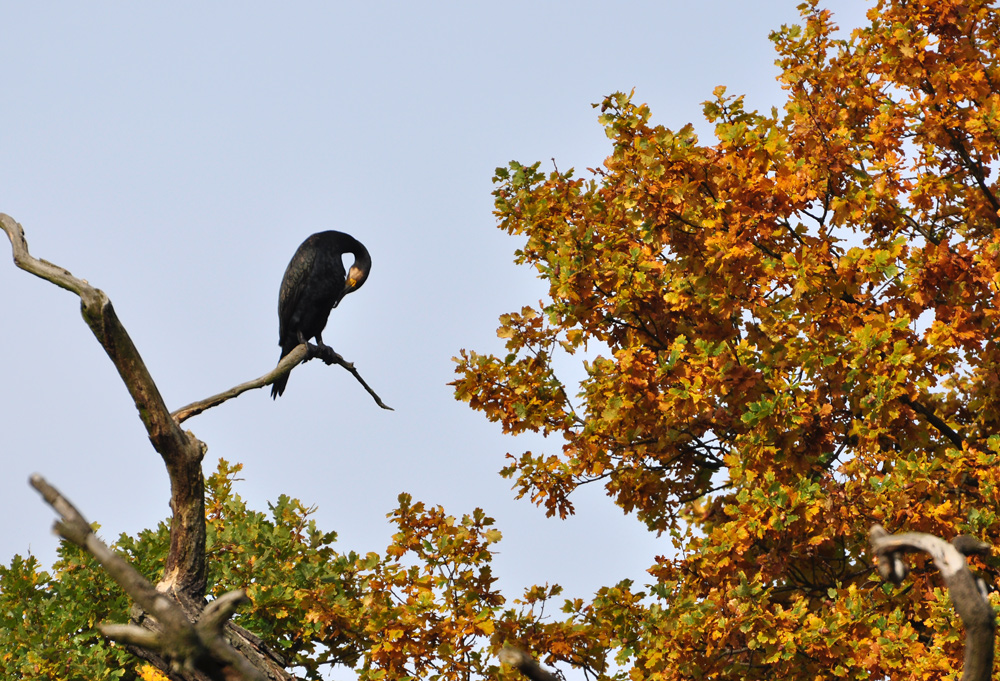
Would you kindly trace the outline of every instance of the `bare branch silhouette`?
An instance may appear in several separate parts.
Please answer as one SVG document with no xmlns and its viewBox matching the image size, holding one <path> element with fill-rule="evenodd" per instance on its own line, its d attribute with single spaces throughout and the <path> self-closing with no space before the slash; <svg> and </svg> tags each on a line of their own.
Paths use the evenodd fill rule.
<svg viewBox="0 0 1000 681">
<path fill-rule="evenodd" d="M 156 588 L 99 540 L 76 509 L 38 475 L 31 482 L 61 515 L 56 527 L 58 534 L 90 551 L 136 603 L 132 625 L 101 625 L 104 635 L 124 643 L 133 653 L 169 673 L 171 679 L 198 681 L 266 678 L 283 681 L 292 679 L 283 660 L 253 634 L 229 621 L 236 604 L 246 597 L 232 593 L 206 608 L 204 480 L 201 465 L 206 448 L 194 435 L 181 429 L 178 421 L 168 411 L 156 385 L 105 293 L 60 267 L 31 255 L 21 226 L 9 216 L 0 213 L 0 226 L 11 241 L 14 262 L 18 267 L 79 296 L 84 319 L 118 371 L 135 404 L 153 446 L 165 463 L 171 487 L 170 545 L 162 575 Z"/>
<path fill-rule="evenodd" d="M 115 312 L 110 300 L 105 293 L 60 267 L 30 255 L 22 227 L 9 216 L 0 213 L 0 225 L 11 241 L 15 264 L 22 269 L 75 293 L 80 297 L 83 317 L 115 366 L 132 397 L 154 448 L 162 457 L 170 477 L 173 518 L 171 525 L 171 543 L 160 587 L 192 601 L 199 601 L 205 594 L 205 529 L 203 481 L 201 463 L 205 449 L 203 443 L 182 429 L 170 413 L 139 353 Z"/>
<path fill-rule="evenodd" d="M 327 364 L 339 364 L 353 374 L 356 379 L 367 391 L 381 408 L 392 411 L 368 385 L 360 375 L 352 363 L 348 362 L 329 347 L 321 348 L 312 344 L 301 344 L 280 360 L 274 369 L 258 378 L 245 382 L 220 393 L 177 409 L 171 414 L 178 423 L 182 422 L 209 409 L 217 406 L 250 390 L 266 387 L 291 371 L 294 367 L 315 357 L 319 357 Z"/>
</svg>

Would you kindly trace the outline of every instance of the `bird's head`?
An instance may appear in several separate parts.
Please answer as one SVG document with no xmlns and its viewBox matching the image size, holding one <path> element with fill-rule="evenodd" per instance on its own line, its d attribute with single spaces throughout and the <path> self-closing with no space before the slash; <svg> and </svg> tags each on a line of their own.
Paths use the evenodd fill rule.
<svg viewBox="0 0 1000 681">
<path fill-rule="evenodd" d="M 356 262 L 348 271 L 345 283 L 345 294 L 354 291 L 361 287 L 367 278 L 368 274 L 367 269 L 361 269 Z"/>
<path fill-rule="evenodd" d="M 355 256 L 355 260 L 348 270 L 344 285 L 343 294 L 345 295 L 359 289 L 365 282 L 370 272 L 371 266 L 371 257 L 364 245 L 349 235 L 338 233 L 341 241 L 342 252 L 349 252 Z"/>
</svg>

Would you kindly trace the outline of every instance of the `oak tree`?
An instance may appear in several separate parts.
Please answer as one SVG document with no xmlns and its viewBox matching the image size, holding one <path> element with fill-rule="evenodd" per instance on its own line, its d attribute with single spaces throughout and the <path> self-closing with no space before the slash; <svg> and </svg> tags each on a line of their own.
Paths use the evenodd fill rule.
<svg viewBox="0 0 1000 681">
<path fill-rule="evenodd" d="M 615 504 L 664 538 L 664 551 L 643 588 L 625 580 L 585 599 L 560 600 L 559 586 L 534 586 L 515 599 L 497 591 L 490 561 L 501 534 L 481 509 L 458 518 L 403 494 L 390 517 L 397 530 L 384 553 L 338 552 L 334 534 L 315 527 L 309 505 L 282 496 L 264 513 L 248 508 L 236 491 L 240 466 L 223 461 L 207 478 L 201 470 L 206 447 L 180 423 L 249 389 L 263 387 L 307 357 L 301 346 L 272 372 L 213 398 L 170 412 L 104 292 L 28 252 L 19 224 L 0 215 L 18 265 L 80 296 L 85 320 L 115 364 L 171 479 L 173 517 L 136 537 L 120 536 L 109 551 L 80 511 L 40 476 L 32 482 L 59 514 L 58 530 L 67 540 L 49 571 L 29 555 L 0 568 L 0 672 L 6 679 L 183 679 L 318 678 L 334 664 L 362 679 L 554 678 L 534 660 L 597 679 L 947 678 L 964 663 L 970 678 L 990 678 L 994 611 L 966 569 L 966 560 L 987 577 L 998 566 L 987 549 L 1000 539 L 997 308 L 1000 279 L 1000 201 L 994 176 L 1000 139 L 1000 13 L 986 1 L 883 0 L 869 12 L 870 25 L 841 38 L 829 13 L 813 1 L 802 6 L 803 22 L 772 34 L 787 100 L 782 110 L 759 113 L 720 87 L 704 109 L 715 138 L 703 144 L 690 126 L 666 129 L 631 95 L 616 92 L 598 105 L 612 154 L 584 177 L 515 162 L 496 172 L 495 206 L 500 227 L 525 239 L 516 257 L 548 282 L 548 298 L 501 317 L 502 355 L 461 352 L 455 394 L 510 432 L 540 431 L 559 443 L 555 450 L 511 457 L 505 471 L 519 493 L 560 517 L 573 512 L 572 493 L 580 485 L 601 484 Z M 585 348 L 585 377 L 577 386 L 561 381 L 554 366 Z M 903 553 L 926 550 L 907 565 Z"/>
<path fill-rule="evenodd" d="M 901 586 L 882 583 L 867 546 L 871 525 L 950 538 L 964 532 L 996 545 L 1000 539 L 1000 401 L 998 327 L 1000 300 L 1000 195 L 995 178 L 1000 142 L 1000 14 L 992 3 L 966 0 L 881 0 L 868 13 L 870 24 L 841 38 L 830 13 L 814 1 L 802 5 L 803 23 L 773 32 L 786 100 L 781 110 L 754 111 L 720 86 L 703 110 L 715 137 L 703 143 L 690 125 L 674 130 L 654 123 L 649 108 L 625 93 L 610 95 L 598 107 L 612 150 L 602 165 L 581 176 L 514 162 L 496 173 L 495 208 L 501 229 L 525 239 L 516 261 L 533 267 L 548 286 L 548 299 L 500 317 L 505 354 L 461 353 L 456 394 L 512 434 L 533 430 L 562 441 L 556 450 L 513 455 L 504 471 L 520 494 L 561 517 L 573 511 L 572 492 L 583 484 L 600 484 L 619 507 L 671 541 L 650 572 L 653 583 L 645 599 L 632 588 L 615 600 L 594 601 L 583 612 L 600 618 L 636 678 L 695 679 L 853 678 L 944 679 L 961 667 L 962 634 L 939 574 L 922 558 Z M 559 377 L 555 363 L 584 349 L 590 350 L 580 385 L 569 385 Z M 974 558 L 980 569 L 995 570 L 994 558 Z"/>
</svg>

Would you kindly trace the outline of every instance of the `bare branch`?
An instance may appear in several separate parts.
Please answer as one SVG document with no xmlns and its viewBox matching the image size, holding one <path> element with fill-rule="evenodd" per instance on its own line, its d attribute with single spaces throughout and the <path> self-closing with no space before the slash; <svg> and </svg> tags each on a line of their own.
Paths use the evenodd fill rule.
<svg viewBox="0 0 1000 681">
<path fill-rule="evenodd" d="M 877 558 L 879 571 L 885 579 L 899 585 L 909 569 L 901 555 L 907 552 L 924 552 L 930 555 L 944 578 L 955 607 L 966 629 L 966 645 L 962 681 L 989 681 L 992 677 L 995 623 L 993 610 L 986 596 L 985 589 L 969 570 L 963 550 L 967 550 L 982 554 L 985 544 L 965 537 L 957 538 L 957 546 L 932 535 L 921 533 L 905 533 L 890 535 L 877 523 L 870 529 L 870 544 Z"/>
<path fill-rule="evenodd" d="M 129 625 L 98 623 L 97 628 L 106 638 L 130 646 L 136 646 L 159 652 L 162 648 L 159 635 L 156 633 L 138 626 Z"/>
<path fill-rule="evenodd" d="M 499 660 L 503 663 L 514 667 L 532 681 L 560 681 L 560 677 L 542 668 L 529 654 L 522 650 L 511 646 L 504 646 L 501 650 L 498 655 Z"/>
<path fill-rule="evenodd" d="M 79 295 L 84 319 L 114 364 L 132 397 L 151 442 L 164 461 L 170 477 L 173 518 L 171 524 L 171 544 L 160 586 L 193 601 L 201 600 L 205 591 L 205 548 L 204 483 L 201 467 L 205 447 L 197 439 L 184 432 L 169 412 L 159 391 L 134 344 L 118 318 L 108 297 L 100 290 L 62 268 L 31 256 L 21 226 L 9 216 L 0 213 L 0 226 L 10 239 L 15 264 L 20 268 Z"/>
<path fill-rule="evenodd" d="M 307 360 L 308 348 L 304 345 L 300 345 L 282 359 L 274 369 L 260 377 L 243 383 L 218 394 L 187 405 L 171 413 L 172 417 L 179 423 L 238 396 L 247 391 L 268 386 L 300 363 Z"/>
<path fill-rule="evenodd" d="M 194 435 L 184 431 L 168 411 L 152 377 L 105 294 L 64 269 L 30 255 L 22 227 L 8 215 L 0 214 L 0 226 L 9 237 L 16 266 L 80 296 L 83 317 L 115 366 L 134 401 L 152 444 L 166 465 L 171 484 L 170 546 L 163 575 L 157 588 L 97 537 L 79 511 L 39 475 L 32 476 L 31 483 L 60 515 L 54 527 L 59 535 L 87 550 L 134 601 L 133 625 L 104 624 L 99 628 L 108 637 L 123 643 L 130 651 L 167 672 L 171 679 L 255 681 L 291 679 L 284 660 L 254 635 L 229 621 L 237 605 L 247 600 L 242 591 L 224 595 L 205 609 L 205 532 L 204 481 L 200 465 L 206 448 Z"/>
<path fill-rule="evenodd" d="M 163 625 L 181 628 L 187 625 L 187 619 L 174 602 L 162 593 L 157 591 L 147 580 L 126 561 L 107 547 L 93 532 L 89 524 L 74 506 L 41 476 L 35 473 L 30 479 L 30 483 L 60 516 L 53 528 L 58 535 L 91 553 L 107 572 L 140 607 L 157 617 Z"/>
<path fill-rule="evenodd" d="M 301 344 L 280 360 L 274 369 L 260 377 L 236 386 L 218 394 L 190 404 L 176 410 L 171 414 L 176 421 L 180 423 L 211 408 L 215 407 L 250 390 L 265 387 L 291 371 L 294 367 L 315 357 L 322 359 L 327 365 L 338 364 L 348 370 L 367 391 L 381 408 L 392 411 L 392 408 L 384 404 L 379 396 L 371 389 L 358 372 L 353 363 L 348 362 L 340 355 L 327 346 L 320 347 L 312 344 Z"/>
<path fill-rule="evenodd" d="M 900 402 L 909 407 L 920 414 L 956 447 L 962 449 L 964 440 L 960 435 L 948 426 L 946 422 L 935 414 L 933 410 L 918 402 L 913 401 L 908 396 L 904 395 L 899 398 Z"/>
<path fill-rule="evenodd" d="M 227 593 L 212 601 L 204 610 L 199 621 L 199 626 L 216 634 L 220 633 L 224 625 L 235 613 L 239 606 L 251 602 L 242 590 L 236 590 Z"/>
<path fill-rule="evenodd" d="M 22 227 L 8 215 L 0 213 L 0 227 L 7 233 L 12 245 L 14 262 L 20 268 L 39 277 L 47 280 L 65 289 L 75 293 L 83 299 L 91 298 L 98 295 L 103 295 L 100 291 L 89 286 L 88 282 L 75 277 L 68 271 L 44 260 L 35 258 L 30 255 Z"/>
<path fill-rule="evenodd" d="M 98 538 L 82 515 L 66 498 L 39 475 L 34 474 L 29 482 L 59 514 L 61 518 L 55 524 L 55 531 L 62 537 L 88 551 L 135 602 L 154 617 L 162 629 L 158 632 L 131 625 L 102 624 L 98 627 L 104 635 L 119 642 L 159 652 L 182 668 L 201 671 L 213 679 L 243 678 L 249 681 L 265 681 L 265 676 L 228 644 L 222 634 L 222 628 L 238 606 L 248 600 L 243 592 L 231 592 L 219 598 L 203 611 L 196 624 L 192 624 L 179 604 L 158 590 L 125 560 Z M 233 677 L 234 669 L 241 677 Z"/>
<path fill-rule="evenodd" d="M 309 344 L 310 358 L 314 354 L 328 365 L 336 363 L 343 367 L 353 374 L 356 379 L 367 391 L 381 408 L 392 411 L 393 409 L 383 403 L 381 399 L 368 385 L 360 375 L 353 363 L 347 361 L 340 355 L 328 346 L 317 347 Z"/>
</svg>

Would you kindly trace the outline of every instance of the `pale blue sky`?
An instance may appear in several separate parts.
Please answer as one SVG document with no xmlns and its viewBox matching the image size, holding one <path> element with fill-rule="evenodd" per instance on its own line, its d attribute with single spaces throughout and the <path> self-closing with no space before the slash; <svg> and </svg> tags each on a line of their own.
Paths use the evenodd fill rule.
<svg viewBox="0 0 1000 681">
<path fill-rule="evenodd" d="M 566 521 L 548 519 L 497 475 L 507 452 L 557 451 L 561 442 L 504 438 L 497 427 L 451 398 L 452 358 L 462 348 L 498 352 L 497 315 L 538 301 L 546 289 L 531 270 L 511 264 L 518 241 L 495 229 L 490 192 L 493 169 L 512 160 L 580 168 L 598 166 L 611 149 L 590 105 L 613 91 L 636 89 L 635 99 L 650 103 L 654 121 L 675 129 L 694 121 L 705 142 L 710 131 L 700 120 L 701 104 L 720 83 L 764 110 L 782 102 L 768 31 L 798 19 L 795 1 L 708 0 L 692 2 L 322 3 L 5 3 L 0 6 L 0 209 L 23 224 L 33 254 L 59 264 L 108 292 L 172 409 L 268 371 L 278 359 L 276 301 L 280 277 L 294 249 L 310 232 L 346 230 L 367 245 L 374 260 L 370 279 L 332 314 L 324 339 L 354 363 L 395 412 L 380 411 L 346 372 L 314 363 L 296 369 L 281 400 L 258 390 L 185 423 L 208 446 L 207 471 L 220 456 L 246 465 L 238 491 L 257 509 L 284 493 L 318 506 L 317 522 L 340 533 L 340 551 L 383 551 L 392 530 L 385 519 L 401 490 L 458 516 L 480 505 L 505 535 L 494 569 L 509 599 L 532 583 L 557 582 L 580 598 L 625 577 L 644 581 L 644 571 L 669 545 L 620 512 L 595 485 L 577 493 L 578 515 Z M 168 514 L 167 477 L 112 366 L 80 318 L 76 297 L 14 268 L 3 240 L 0 258 L 2 317 L 0 563 L 29 550 L 48 563 L 55 551 L 51 512 L 26 483 L 38 471 L 71 498 L 108 539 L 152 525 Z M 859 0 L 826 2 L 845 28 L 860 25 L 867 3 Z"/>
</svg>

